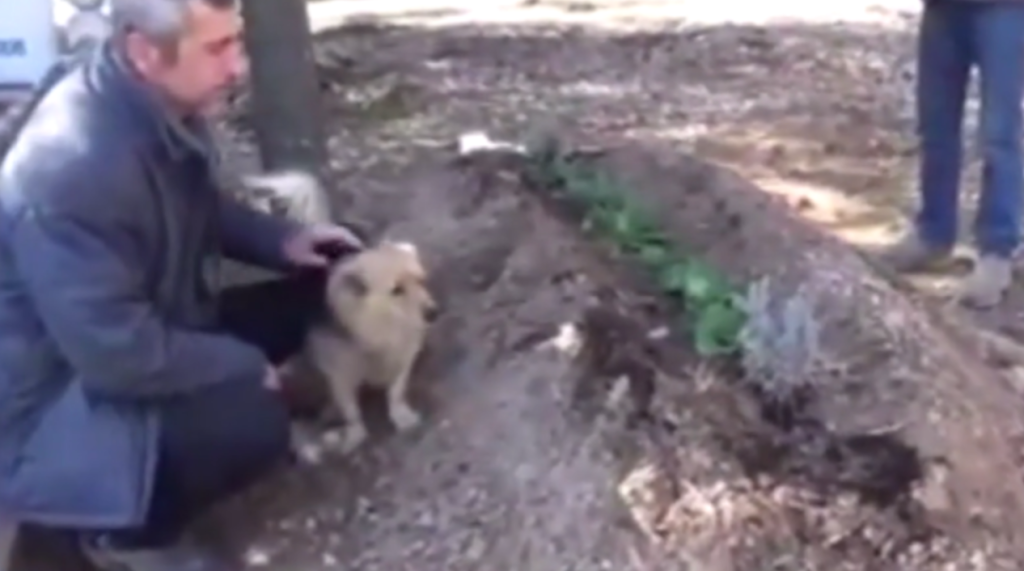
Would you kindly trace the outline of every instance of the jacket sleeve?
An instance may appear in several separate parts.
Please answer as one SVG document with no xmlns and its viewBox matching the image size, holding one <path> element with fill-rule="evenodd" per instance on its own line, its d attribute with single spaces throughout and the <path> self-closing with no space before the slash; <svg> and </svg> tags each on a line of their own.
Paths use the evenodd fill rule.
<svg viewBox="0 0 1024 571">
<path fill-rule="evenodd" d="M 289 236 L 300 229 L 301 225 L 296 222 L 261 212 L 243 204 L 226 193 L 220 191 L 219 196 L 220 204 L 218 209 L 222 246 L 227 257 L 245 263 L 270 269 L 285 271 L 292 267 L 284 255 L 284 244 Z"/>
<path fill-rule="evenodd" d="M 19 273 L 47 331 L 81 379 L 87 392 L 108 398 L 151 398 L 187 393 L 203 386 L 227 381 L 262 378 L 267 363 L 258 349 L 229 336 L 169 327 L 146 298 L 140 260 L 129 229 L 66 212 L 47 212 L 45 208 L 28 209 L 12 223 L 9 235 L 12 255 Z"/>
</svg>

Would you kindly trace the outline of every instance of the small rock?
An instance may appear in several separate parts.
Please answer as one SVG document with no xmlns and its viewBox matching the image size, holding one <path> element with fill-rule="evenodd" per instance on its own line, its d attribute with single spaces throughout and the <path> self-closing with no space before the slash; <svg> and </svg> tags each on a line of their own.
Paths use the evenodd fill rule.
<svg viewBox="0 0 1024 571">
<path fill-rule="evenodd" d="M 435 519 L 433 514 L 429 512 L 424 512 L 417 518 L 416 525 L 423 527 L 433 527 L 435 524 Z"/>
<path fill-rule="evenodd" d="M 244 558 L 247 565 L 251 567 L 264 567 L 270 564 L 271 558 L 268 552 L 260 548 L 253 548 L 246 552 Z"/>
<path fill-rule="evenodd" d="M 463 156 L 468 155 L 479 151 L 488 149 L 493 144 L 488 134 L 482 131 L 475 131 L 462 134 L 458 139 L 458 155 Z"/>
<path fill-rule="evenodd" d="M 670 330 L 667 326 L 662 326 L 652 330 L 647 333 L 647 338 L 653 341 L 666 339 L 670 335 Z"/>
<path fill-rule="evenodd" d="M 955 507 L 954 500 L 948 487 L 949 468 L 938 465 L 931 467 L 927 476 L 914 491 L 914 496 L 929 513 L 938 514 L 948 513 Z"/>
<path fill-rule="evenodd" d="M 485 555 L 486 549 L 486 543 L 479 535 L 474 535 L 470 540 L 464 554 L 465 559 L 471 561 L 479 561 Z"/>
<path fill-rule="evenodd" d="M 619 410 L 625 406 L 629 395 L 631 382 L 629 377 L 622 375 L 615 380 L 608 394 L 606 402 L 606 408 L 610 410 Z"/>
<path fill-rule="evenodd" d="M 507 152 L 515 154 L 525 154 L 526 150 L 523 146 L 512 143 L 493 140 L 486 132 L 480 131 L 474 131 L 465 133 L 459 136 L 457 142 L 458 156 L 463 157 L 478 153 L 497 152 Z"/>
</svg>

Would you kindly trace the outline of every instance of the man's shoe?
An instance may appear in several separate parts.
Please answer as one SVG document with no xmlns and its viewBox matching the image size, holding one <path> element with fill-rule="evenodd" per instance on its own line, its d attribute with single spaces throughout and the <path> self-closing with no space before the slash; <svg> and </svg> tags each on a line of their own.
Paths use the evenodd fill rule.
<svg viewBox="0 0 1024 571">
<path fill-rule="evenodd" d="M 952 247 L 941 247 L 928 244 L 916 232 L 911 232 L 882 252 L 880 256 L 881 261 L 896 272 L 905 273 L 926 271 L 951 260 L 952 256 Z"/>
<path fill-rule="evenodd" d="M 983 255 L 976 262 L 972 271 L 965 279 L 961 286 L 961 290 L 958 298 L 961 303 L 967 306 L 980 309 L 989 308 L 999 304 L 1012 284 L 1013 274 L 1013 265 L 1010 258 L 997 256 Z"/>
<path fill-rule="evenodd" d="M 83 550 L 88 559 L 101 571 L 232 571 L 234 568 L 193 544 L 184 543 L 162 548 L 150 549 L 118 549 L 105 546 L 101 543 L 97 545 L 84 545 Z"/>
</svg>

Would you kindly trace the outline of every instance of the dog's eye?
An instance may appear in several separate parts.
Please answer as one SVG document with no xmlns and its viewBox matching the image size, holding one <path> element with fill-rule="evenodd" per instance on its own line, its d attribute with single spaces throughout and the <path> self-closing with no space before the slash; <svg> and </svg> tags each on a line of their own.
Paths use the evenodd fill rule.
<svg viewBox="0 0 1024 571">
<path fill-rule="evenodd" d="M 397 284 L 392 288 L 391 293 L 394 296 L 403 296 L 406 291 L 404 284 Z"/>
</svg>

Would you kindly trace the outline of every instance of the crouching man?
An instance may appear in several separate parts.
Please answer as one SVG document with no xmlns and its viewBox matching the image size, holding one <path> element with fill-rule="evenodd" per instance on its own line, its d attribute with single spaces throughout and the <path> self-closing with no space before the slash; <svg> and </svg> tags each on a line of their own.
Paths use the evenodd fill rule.
<svg viewBox="0 0 1024 571">
<path fill-rule="evenodd" d="M 254 481 L 287 456 L 289 430 L 274 367 L 299 348 L 308 321 L 320 301 L 322 280 L 315 268 L 327 264 L 321 251 L 361 247 L 349 230 L 332 225 L 302 226 L 250 210 L 217 191 L 216 158 L 199 113 L 217 101 L 245 73 L 239 18 L 233 0 L 112 0 L 113 35 L 94 60 L 66 77 L 41 101 L 0 168 L 0 511 L 25 521 L 77 531 L 94 559 L 111 568 L 132 571 L 210 571 L 224 569 L 212 557 L 182 541 L 182 530 L 201 510 Z M 209 282 L 209 266 L 222 256 L 286 272 L 282 280 L 217 292 Z"/>
<path fill-rule="evenodd" d="M 926 0 L 918 32 L 917 103 L 921 157 L 919 178 L 921 202 L 914 231 L 886 252 L 887 261 L 900 271 L 924 270 L 949 258 L 957 238 L 962 152 L 962 130 L 966 94 L 971 67 L 977 66 L 980 79 L 981 104 L 979 140 L 983 163 L 983 177 L 974 229 L 979 256 L 973 272 L 963 285 L 961 300 L 970 306 L 985 307 L 997 304 L 1012 283 L 1012 257 L 1020 242 L 1022 209 L 1024 205 L 1024 166 L 1021 154 L 1022 120 L 1021 100 L 1024 95 L 1024 0 Z"/>
</svg>

